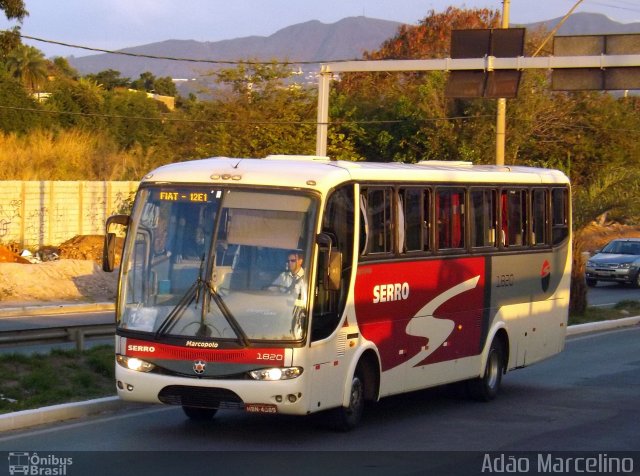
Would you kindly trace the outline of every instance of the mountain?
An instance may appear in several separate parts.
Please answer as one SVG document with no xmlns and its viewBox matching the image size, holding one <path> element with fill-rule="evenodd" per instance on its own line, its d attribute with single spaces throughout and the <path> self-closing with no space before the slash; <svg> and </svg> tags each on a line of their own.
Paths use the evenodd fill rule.
<svg viewBox="0 0 640 476">
<path fill-rule="evenodd" d="M 170 40 L 120 50 L 128 53 L 180 58 L 227 60 L 249 59 L 268 60 L 276 58 L 280 60 L 321 62 L 361 58 L 364 51 L 378 49 L 382 42 L 394 36 L 401 23 L 359 16 L 346 18 L 330 25 L 316 21 L 311 21 L 286 27 L 267 37 L 253 36 L 214 42 L 200 42 L 192 40 Z M 122 77 L 137 79 L 142 72 L 149 71 L 158 77 L 193 78 L 221 66 L 215 64 L 153 59 L 112 54 L 99 54 L 77 58 L 73 57 L 68 58 L 71 65 L 82 74 L 95 73 L 109 69 L 120 71 Z M 634 33 L 640 32 L 640 23 L 625 24 L 616 22 L 601 14 L 589 13 L 573 13 L 556 34 L 562 35 Z M 530 30 L 545 26 L 550 32 L 562 19 L 556 18 L 547 21 L 516 26 L 523 26 Z M 317 65 L 305 65 L 305 71 L 317 71 Z"/>
<path fill-rule="evenodd" d="M 267 37 L 253 36 L 214 42 L 200 42 L 192 40 L 170 40 L 120 50 L 128 53 L 180 58 L 227 60 L 249 59 L 266 60 L 275 59 L 297 61 L 318 61 L 353 59 L 361 58 L 364 51 L 377 49 L 381 43 L 395 34 L 401 23 L 391 21 L 367 18 L 361 16 L 345 18 L 333 24 L 325 24 L 315 20 L 286 27 Z M 142 72 L 149 71 L 158 76 L 169 76 L 175 78 L 193 78 L 201 73 L 220 67 L 214 64 L 153 59 L 109 54 L 97 54 L 78 58 L 70 57 L 68 62 L 82 74 L 95 73 L 109 69 L 120 71 L 122 77 L 137 78 Z"/>
<path fill-rule="evenodd" d="M 556 35 L 568 36 L 573 35 L 594 35 L 611 34 L 640 33 L 640 23 L 620 23 L 613 20 L 602 14 L 583 12 L 572 14 L 560 28 Z M 529 29 L 535 29 L 544 26 L 550 31 L 563 19 L 560 17 L 551 20 L 523 25 L 510 25 L 513 26 L 523 26 Z"/>
</svg>

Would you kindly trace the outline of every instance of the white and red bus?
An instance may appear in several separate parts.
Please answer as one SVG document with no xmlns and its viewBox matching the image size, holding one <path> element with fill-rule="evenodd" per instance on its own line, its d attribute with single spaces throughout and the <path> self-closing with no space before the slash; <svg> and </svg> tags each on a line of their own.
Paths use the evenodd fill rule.
<svg viewBox="0 0 640 476">
<path fill-rule="evenodd" d="M 126 225 L 117 303 L 116 377 L 119 396 L 125 400 L 180 405 L 191 419 L 209 419 L 220 409 L 303 415 L 333 409 L 340 426 L 348 430 L 359 422 L 365 401 L 458 381 L 467 381 L 471 395 L 486 401 L 496 396 L 504 373 L 550 357 L 563 349 L 567 322 L 571 257 L 569 179 L 559 171 L 521 167 L 475 166 L 465 162 L 377 163 L 333 161 L 323 157 L 271 156 L 264 159 L 214 158 L 162 166 L 143 177 L 130 216 L 118 215 L 108 218 L 104 269 L 113 270 L 114 224 Z M 301 261 L 304 272 L 298 274 L 295 286 L 275 284 L 291 259 Z"/>
</svg>

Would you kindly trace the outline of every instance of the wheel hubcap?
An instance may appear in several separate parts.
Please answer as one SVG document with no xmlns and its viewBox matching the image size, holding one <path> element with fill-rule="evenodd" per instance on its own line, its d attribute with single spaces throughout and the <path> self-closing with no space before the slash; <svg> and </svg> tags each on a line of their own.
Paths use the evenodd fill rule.
<svg viewBox="0 0 640 476">
<path fill-rule="evenodd" d="M 493 351 L 490 356 L 487 366 L 486 374 L 487 378 L 487 384 L 489 388 L 494 388 L 497 384 L 499 376 L 499 360 L 496 351 Z"/>
<path fill-rule="evenodd" d="M 356 412 L 361 405 L 362 397 L 362 384 L 359 378 L 354 377 L 352 384 L 350 402 L 349 410 L 352 412 Z"/>
</svg>

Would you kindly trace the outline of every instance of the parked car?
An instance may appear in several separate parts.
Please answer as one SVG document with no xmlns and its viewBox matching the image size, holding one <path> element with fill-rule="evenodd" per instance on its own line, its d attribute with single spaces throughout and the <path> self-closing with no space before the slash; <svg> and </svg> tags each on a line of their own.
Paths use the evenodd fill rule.
<svg viewBox="0 0 640 476">
<path fill-rule="evenodd" d="M 587 285 L 591 287 L 596 286 L 598 281 L 618 282 L 619 283 L 632 284 L 637 287 L 640 287 L 640 238 L 625 238 L 612 240 L 587 261 L 585 277 Z"/>
</svg>

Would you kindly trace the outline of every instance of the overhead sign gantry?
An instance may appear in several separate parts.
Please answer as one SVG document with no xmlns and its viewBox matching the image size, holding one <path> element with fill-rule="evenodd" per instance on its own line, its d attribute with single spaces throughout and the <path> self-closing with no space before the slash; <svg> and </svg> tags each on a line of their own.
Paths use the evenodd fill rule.
<svg viewBox="0 0 640 476">
<path fill-rule="evenodd" d="M 623 68 L 624 76 L 618 71 L 617 77 L 627 77 L 625 81 L 620 80 L 615 83 L 617 89 L 640 89 L 640 35 L 610 35 L 618 37 L 633 37 L 637 40 L 617 40 L 627 48 L 616 48 L 615 54 L 609 54 L 605 49 L 603 54 L 570 54 L 580 49 L 563 49 L 564 55 L 541 57 L 497 57 L 489 54 L 481 58 L 452 58 L 421 60 L 379 60 L 336 62 L 322 64 L 319 77 L 316 154 L 322 156 L 327 155 L 327 142 L 329 119 L 329 98 L 330 84 L 334 74 L 349 72 L 392 72 L 425 71 L 473 71 L 490 72 L 504 70 L 522 71 L 528 69 L 591 71 L 586 74 L 593 74 L 593 71 L 611 71 Z"/>
</svg>

